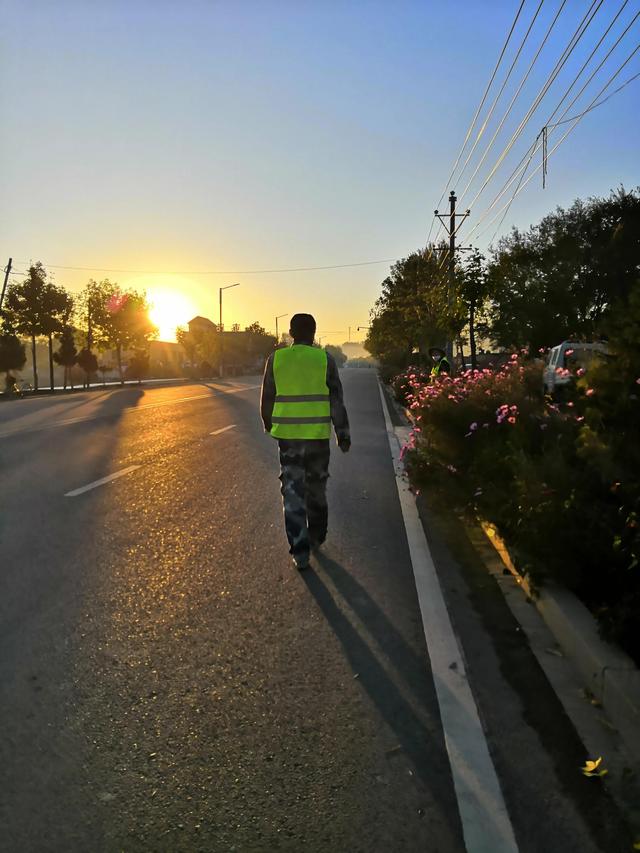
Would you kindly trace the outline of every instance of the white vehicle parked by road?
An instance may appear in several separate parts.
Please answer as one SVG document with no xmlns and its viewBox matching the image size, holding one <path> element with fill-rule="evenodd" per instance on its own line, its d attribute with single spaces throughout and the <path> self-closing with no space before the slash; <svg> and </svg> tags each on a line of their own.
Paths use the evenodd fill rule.
<svg viewBox="0 0 640 853">
<path fill-rule="evenodd" d="M 575 379 L 576 371 L 581 368 L 586 369 L 590 366 L 594 359 L 608 356 L 608 346 L 602 342 L 585 343 L 581 342 L 564 341 L 550 350 L 543 374 L 543 380 L 544 392 L 552 395 L 564 389 Z"/>
</svg>

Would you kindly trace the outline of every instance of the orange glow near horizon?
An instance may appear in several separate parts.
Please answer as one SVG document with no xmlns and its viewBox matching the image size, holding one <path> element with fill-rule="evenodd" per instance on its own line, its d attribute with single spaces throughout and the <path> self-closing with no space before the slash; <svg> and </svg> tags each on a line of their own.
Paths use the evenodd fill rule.
<svg viewBox="0 0 640 853">
<path fill-rule="evenodd" d="M 183 326 L 198 313 L 195 303 L 185 294 L 178 289 L 170 286 L 160 286 L 155 285 L 146 288 L 147 300 L 150 306 L 149 316 L 152 321 L 159 329 L 158 340 L 176 342 L 175 334 L 177 326 Z"/>
</svg>

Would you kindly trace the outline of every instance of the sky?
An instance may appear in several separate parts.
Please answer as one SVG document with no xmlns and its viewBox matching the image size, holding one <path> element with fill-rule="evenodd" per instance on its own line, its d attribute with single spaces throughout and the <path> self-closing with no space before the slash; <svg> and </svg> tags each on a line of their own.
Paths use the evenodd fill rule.
<svg viewBox="0 0 640 853">
<path fill-rule="evenodd" d="M 314 313 L 325 344 L 361 339 L 390 263 L 310 271 L 257 273 L 249 271 L 349 264 L 400 258 L 425 245 L 439 198 L 453 188 L 461 195 L 563 1 L 545 2 L 464 176 L 447 186 L 448 177 L 520 5 L 516 0 L 453 3 L 358 0 L 208 1 L 122 0 L 5 0 L 0 3 L 0 113 L 4 118 L 0 144 L 0 261 L 13 257 L 17 282 L 31 261 L 42 261 L 53 279 L 76 293 L 92 277 L 147 291 L 164 340 L 196 313 L 218 320 L 219 287 L 240 283 L 224 294 L 224 325 L 258 322 L 270 330 L 297 311 Z M 607 195 L 613 187 L 639 185 L 640 78 L 583 118 L 549 160 L 546 190 L 537 174 L 514 201 L 498 234 L 534 223 L 547 213 L 580 197 Z M 471 211 L 459 238 L 475 225 L 532 142 L 623 3 L 606 0 Z M 591 3 L 566 0 L 561 13 L 460 207 L 466 209 L 534 100 Z M 639 42 L 639 18 L 566 116 L 582 111 Z M 487 114 L 536 10 L 539 0 L 526 0 L 480 120 Z M 573 94 L 640 9 L 639 0 L 629 0 Z M 609 91 L 640 71 L 640 51 L 624 68 Z M 478 228 L 476 245 L 485 250 L 498 222 L 483 236 Z M 567 128 L 550 129 L 549 150 Z"/>
</svg>

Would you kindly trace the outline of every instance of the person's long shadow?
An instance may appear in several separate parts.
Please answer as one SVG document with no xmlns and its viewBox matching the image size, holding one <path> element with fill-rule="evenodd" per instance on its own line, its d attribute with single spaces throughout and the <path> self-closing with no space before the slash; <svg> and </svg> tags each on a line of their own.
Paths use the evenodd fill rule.
<svg viewBox="0 0 640 853">
<path fill-rule="evenodd" d="M 338 563 L 320 551 L 316 556 L 318 562 L 346 602 L 360 619 L 404 681 L 419 702 L 427 704 L 430 698 L 427 686 L 427 674 L 429 670 L 428 658 L 417 654 L 359 581 L 358 581 Z"/>
<path fill-rule="evenodd" d="M 443 784 L 443 778 L 450 779 L 450 770 L 436 712 L 430 724 L 420 718 L 381 664 L 375 653 L 364 638 L 341 611 L 321 577 L 316 572 L 308 571 L 301 574 L 306 585 L 341 644 L 351 667 L 381 716 L 397 739 L 400 747 L 412 764 L 415 772 L 438 802 L 443 814 L 456 814 L 455 801 L 451 785 Z M 374 633 L 381 628 L 377 625 L 365 622 L 367 629 Z M 419 677 L 423 682 L 426 676 L 424 665 Z M 336 566 L 335 562 L 325 557 L 324 562 Z"/>
</svg>

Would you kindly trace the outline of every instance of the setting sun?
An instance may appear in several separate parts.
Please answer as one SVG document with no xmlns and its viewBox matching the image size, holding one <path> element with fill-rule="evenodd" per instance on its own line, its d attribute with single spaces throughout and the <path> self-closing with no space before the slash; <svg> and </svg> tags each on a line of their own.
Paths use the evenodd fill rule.
<svg viewBox="0 0 640 853">
<path fill-rule="evenodd" d="M 164 341 L 175 341 L 176 326 L 183 326 L 198 313 L 196 307 L 190 298 L 176 289 L 160 287 L 151 287 L 146 289 L 147 297 L 150 307 L 149 315 L 152 322 L 157 326 L 159 331 L 158 338 Z"/>
</svg>

